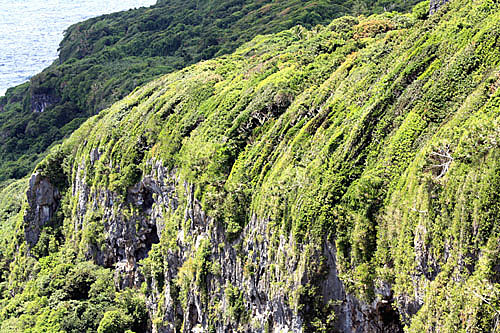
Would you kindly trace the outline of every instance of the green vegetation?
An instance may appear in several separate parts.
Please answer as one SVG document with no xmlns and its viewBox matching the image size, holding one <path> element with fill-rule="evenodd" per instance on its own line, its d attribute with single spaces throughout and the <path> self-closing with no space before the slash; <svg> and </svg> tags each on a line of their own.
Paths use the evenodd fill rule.
<svg viewBox="0 0 500 333">
<path fill-rule="evenodd" d="M 335 244 L 338 273 L 348 293 L 369 304 L 379 297 L 384 285 L 394 292 L 395 304 L 407 331 L 477 332 L 498 330 L 500 307 L 500 195 L 500 10 L 497 1 L 454 1 L 429 18 L 418 5 L 409 15 L 394 12 L 368 16 L 345 16 L 309 30 L 299 26 L 273 35 L 258 36 L 229 55 L 201 62 L 151 82 L 89 119 L 38 165 L 38 169 L 61 190 L 61 245 L 47 248 L 47 255 L 36 258 L 29 255 L 23 240 L 19 208 L 9 212 L 1 202 L 0 212 L 19 227 L 12 243 L 18 245 L 18 256 L 6 256 L 11 271 L 3 282 L 0 315 L 3 330 L 52 330 L 89 329 L 104 332 L 121 332 L 145 320 L 143 297 L 156 298 L 155 309 L 149 309 L 154 326 L 182 329 L 195 296 L 212 329 L 225 320 L 235 331 L 253 324 L 246 287 L 262 257 L 244 249 L 248 242 L 265 243 L 266 268 L 261 266 L 270 299 L 281 294 L 295 314 L 304 318 L 305 332 L 330 332 L 337 318 L 334 302 L 324 298 L 320 286 L 328 274 L 324 244 Z M 127 199 L 128 191 L 144 177 L 158 177 L 156 162 L 173 175 L 177 208 L 164 208 L 159 223 L 164 227 L 160 240 L 141 263 L 145 282 L 140 290 L 128 290 L 125 302 L 111 282 L 111 270 L 87 262 L 90 248 L 109 242 L 109 224 L 114 217 L 99 215 L 104 208 L 130 216 L 151 217 Z M 197 238 L 192 225 L 199 222 L 187 213 L 195 200 L 212 220 L 223 226 L 225 244 L 212 229 Z M 216 281 L 227 262 L 216 260 L 222 251 L 241 265 L 243 283 Z M 81 204 L 73 190 L 75 184 L 88 186 L 88 199 Z M 264 229 L 247 230 L 253 216 Z M 22 186 L 15 182 L 3 190 L 9 194 Z M 177 268 L 172 258 L 176 253 L 182 260 Z M 74 232 L 78 221 L 82 232 Z"/>
<path fill-rule="evenodd" d="M 0 189 L 0 273 L 0 286 L 4 286 L 9 274 L 9 265 L 13 260 L 16 253 L 16 242 L 15 238 L 16 232 L 16 227 L 20 227 L 22 215 L 23 204 L 26 199 L 25 190 L 27 186 L 27 181 L 23 179 L 23 180 L 14 181 L 9 184 L 4 184 L 4 187 Z"/>
<path fill-rule="evenodd" d="M 70 27 L 61 43 L 59 59 L 52 65 L 31 79 L 29 83 L 10 89 L 0 101 L 0 182 L 12 178 L 18 179 L 26 176 L 43 156 L 49 146 L 69 135 L 89 117 L 129 94 L 134 89 L 161 75 L 197 62 L 234 51 L 238 46 L 259 34 L 277 32 L 301 24 L 307 27 L 328 23 L 331 19 L 346 14 L 364 14 L 389 10 L 408 10 L 417 0 L 404 1 L 368 0 L 273 1 L 227 0 L 221 1 L 169 0 L 148 8 L 141 8 L 94 18 Z M 41 104 L 45 104 L 43 112 L 32 112 L 41 109 Z"/>
<path fill-rule="evenodd" d="M 129 289 L 119 292 L 114 287 L 112 271 L 95 265 L 89 262 L 74 264 L 75 260 L 74 253 L 63 251 L 49 255 L 35 262 L 27 258 L 29 265 L 26 269 L 32 277 L 23 287 L 23 292 L 16 295 L 2 300 L 2 308 L 0 315 L 2 322 L 0 328 L 1 332 L 123 332 L 128 329 L 137 332 L 143 332 L 148 324 L 148 320 L 144 296 L 133 290 Z M 18 270 L 11 272 L 11 278 L 16 274 Z M 26 264 L 18 261 L 17 265 Z M 7 291 L 3 285 L 3 292 Z"/>
</svg>

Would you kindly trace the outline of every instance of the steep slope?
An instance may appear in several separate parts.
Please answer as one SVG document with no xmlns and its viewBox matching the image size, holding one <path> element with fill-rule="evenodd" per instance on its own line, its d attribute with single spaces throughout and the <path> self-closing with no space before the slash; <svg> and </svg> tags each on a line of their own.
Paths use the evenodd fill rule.
<svg viewBox="0 0 500 333">
<path fill-rule="evenodd" d="M 138 86 L 142 85 L 161 75 L 214 56 L 232 52 L 243 43 L 260 34 L 282 31 L 298 24 L 308 27 L 329 23 L 332 19 L 348 13 L 365 14 L 377 11 L 408 9 L 419 0 L 402 1 L 366 0 L 330 0 L 310 1 L 292 0 L 280 1 L 228 0 L 220 1 L 170 0 L 161 2 L 155 6 L 106 15 L 77 24 L 69 28 L 60 46 L 60 58 L 51 66 L 25 84 L 9 90 L 4 98 L 0 98 L 0 182 L 10 178 L 22 178 L 30 172 L 50 145 L 70 134 L 86 119 L 125 96 Z"/>
<path fill-rule="evenodd" d="M 411 14 L 388 13 L 367 17 L 341 17 L 327 26 L 308 30 L 298 27 L 273 35 L 256 37 L 233 54 L 206 61 L 168 75 L 141 88 L 83 124 L 67 141 L 53 149 L 31 177 L 23 218 L 18 214 L 18 232 L 10 246 L 18 250 L 2 288 L 1 316 L 3 330 L 22 330 L 37 324 L 37 329 L 110 332 L 150 327 L 153 332 L 230 331 L 378 332 L 423 331 L 468 332 L 497 331 L 500 308 L 500 199 L 498 193 L 500 169 L 500 14 L 498 2 L 484 1 L 452 1 L 426 20 L 422 4 Z"/>
</svg>

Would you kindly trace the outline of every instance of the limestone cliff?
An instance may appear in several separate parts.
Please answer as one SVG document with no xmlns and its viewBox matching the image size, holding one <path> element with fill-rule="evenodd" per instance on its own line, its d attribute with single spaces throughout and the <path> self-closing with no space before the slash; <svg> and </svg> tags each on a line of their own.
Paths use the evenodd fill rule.
<svg viewBox="0 0 500 333">
<path fill-rule="evenodd" d="M 16 317 L 33 315 L 38 326 L 77 333 L 84 326 L 104 333 L 112 329 L 155 332 L 350 332 L 495 331 L 498 327 L 500 296 L 499 243 L 500 129 L 499 123 L 500 49 L 498 5 L 485 0 L 463 3 L 452 1 L 440 17 L 388 13 L 367 18 L 341 17 L 327 26 L 309 30 L 299 27 L 274 35 L 258 37 L 232 55 L 206 61 L 153 81 L 88 121 L 39 165 L 28 190 L 28 205 L 20 228 L 29 247 L 12 262 L 13 272 L 2 286 L 12 297 L 1 312 L 2 328 L 20 327 Z"/>
</svg>

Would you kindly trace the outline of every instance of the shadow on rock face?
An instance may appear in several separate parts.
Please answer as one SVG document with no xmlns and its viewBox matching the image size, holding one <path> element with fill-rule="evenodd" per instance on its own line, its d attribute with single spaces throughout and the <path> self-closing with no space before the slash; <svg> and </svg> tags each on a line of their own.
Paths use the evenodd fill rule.
<svg viewBox="0 0 500 333">
<path fill-rule="evenodd" d="M 51 184 L 49 180 L 38 172 L 36 172 L 31 176 L 27 193 L 27 197 L 29 206 L 24 217 L 25 227 L 25 237 L 28 244 L 31 248 L 35 246 L 39 239 L 41 231 L 46 224 L 50 221 L 58 207 L 59 206 L 60 196 L 58 189 Z"/>
</svg>

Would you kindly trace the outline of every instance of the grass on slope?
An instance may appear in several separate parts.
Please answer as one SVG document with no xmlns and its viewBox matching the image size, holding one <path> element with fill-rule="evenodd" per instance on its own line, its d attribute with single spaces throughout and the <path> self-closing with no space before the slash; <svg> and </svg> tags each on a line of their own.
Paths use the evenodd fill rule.
<svg viewBox="0 0 500 333">
<path fill-rule="evenodd" d="M 408 10 L 417 0 L 406 1 L 344 0 L 301 1 L 297 0 L 275 1 L 226 0 L 218 1 L 171 0 L 163 1 L 152 7 L 126 11 L 94 18 L 70 27 L 60 46 L 60 57 L 54 64 L 31 79 L 29 83 L 10 89 L 0 101 L 0 181 L 12 178 L 21 178 L 30 172 L 50 145 L 73 132 L 86 119 L 125 96 L 137 87 L 161 75 L 214 56 L 232 52 L 240 45 L 259 34 L 277 32 L 299 24 L 309 27 L 330 22 L 334 18 L 348 13 L 363 14 L 387 10 Z M 43 101 L 50 103 L 43 113 L 32 111 Z"/>
</svg>

